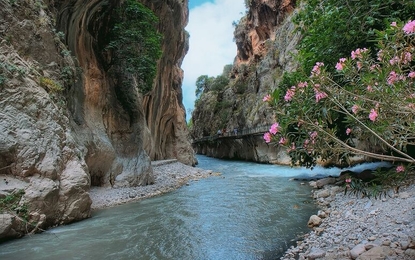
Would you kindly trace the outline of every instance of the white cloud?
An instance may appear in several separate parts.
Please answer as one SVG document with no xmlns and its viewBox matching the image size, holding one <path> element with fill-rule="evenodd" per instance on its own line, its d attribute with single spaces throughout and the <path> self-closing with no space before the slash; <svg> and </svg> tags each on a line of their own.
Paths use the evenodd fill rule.
<svg viewBox="0 0 415 260">
<path fill-rule="evenodd" d="M 201 75 L 217 76 L 221 74 L 224 66 L 232 63 L 236 55 L 236 45 L 233 39 L 233 34 L 234 28 L 231 22 L 237 21 L 242 17 L 245 11 L 244 0 L 215 0 L 214 3 L 207 2 L 190 10 L 189 17 L 189 22 L 186 28 L 190 35 L 190 46 L 188 54 L 185 57 L 181 68 L 184 70 L 183 93 L 183 102 L 186 110 L 193 109 L 195 98 L 195 81 Z M 191 115 L 187 114 L 188 120 Z"/>
</svg>

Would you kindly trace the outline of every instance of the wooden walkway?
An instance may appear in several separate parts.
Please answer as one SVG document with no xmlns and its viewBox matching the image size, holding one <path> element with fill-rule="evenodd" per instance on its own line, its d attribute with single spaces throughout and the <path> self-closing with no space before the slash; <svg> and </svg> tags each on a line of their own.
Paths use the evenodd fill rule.
<svg viewBox="0 0 415 260">
<path fill-rule="evenodd" d="M 251 128 L 239 129 L 236 132 L 232 131 L 227 132 L 223 133 L 220 135 L 217 134 L 212 136 L 207 136 L 197 139 L 193 141 L 193 144 L 210 141 L 209 142 L 220 140 L 223 139 L 240 139 L 247 136 L 262 135 L 267 132 L 268 132 L 271 126 L 272 125 L 264 125 L 255 127 Z"/>
</svg>

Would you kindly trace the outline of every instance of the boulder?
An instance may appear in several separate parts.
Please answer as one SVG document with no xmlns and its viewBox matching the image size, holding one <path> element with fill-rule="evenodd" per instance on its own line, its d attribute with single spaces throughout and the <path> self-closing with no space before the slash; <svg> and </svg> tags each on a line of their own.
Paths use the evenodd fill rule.
<svg viewBox="0 0 415 260">
<path fill-rule="evenodd" d="M 308 227 L 312 228 L 313 227 L 318 226 L 322 223 L 322 219 L 316 215 L 311 215 L 313 216 L 310 216 L 308 223 L 307 222 Z"/>
<path fill-rule="evenodd" d="M 321 189 L 322 188 L 326 185 L 331 184 L 337 183 L 336 182 L 336 178 L 330 177 L 326 177 L 328 178 L 324 178 L 316 181 L 317 188 Z"/>
<path fill-rule="evenodd" d="M 365 245 L 363 244 L 360 244 L 356 245 L 352 250 L 351 248 L 350 254 L 352 259 L 355 259 L 360 255 L 366 251 Z"/>
</svg>

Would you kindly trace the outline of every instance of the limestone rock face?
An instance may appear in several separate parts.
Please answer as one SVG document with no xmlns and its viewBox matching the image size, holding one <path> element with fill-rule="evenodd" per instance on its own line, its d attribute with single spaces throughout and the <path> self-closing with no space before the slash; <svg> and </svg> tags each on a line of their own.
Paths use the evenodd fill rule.
<svg viewBox="0 0 415 260">
<path fill-rule="evenodd" d="M 81 220 L 90 216 L 91 200 L 88 193 L 91 186 L 125 187 L 150 184 L 154 182 L 151 160 L 173 158 L 190 165 L 195 165 L 195 157 L 189 141 L 181 95 L 181 85 L 183 73 L 179 67 L 187 49 L 187 39 L 183 29 L 187 22 L 187 1 L 176 0 L 160 1 L 142 1 L 160 17 L 159 30 L 164 36 L 163 55 L 158 64 L 158 71 L 153 90 L 148 96 L 143 96 L 134 84 L 129 89 L 121 88 L 110 74 L 123 69 L 111 65 L 111 56 L 105 50 L 105 42 L 113 22 L 110 18 L 122 1 L 90 0 L 67 0 L 57 1 L 48 0 L 44 1 L 0 1 L 0 199 L 13 198 L 13 204 L 0 207 L 0 218 L 6 219 L 0 226 L 0 240 L 19 237 L 28 232 L 35 232 L 50 226 Z M 128 96 L 132 103 L 124 106 L 120 96 Z"/>
<path fill-rule="evenodd" d="M 148 129 L 144 145 L 146 151 L 153 160 L 158 160 L 174 158 L 185 164 L 195 166 L 196 160 L 190 141 L 190 137 L 185 118 L 186 114 L 185 109 L 182 103 L 182 91 L 181 87 L 184 74 L 182 69 L 180 68 L 184 57 L 188 50 L 188 36 L 184 29 L 188 21 L 188 1 L 176 0 L 157 1 L 151 0 L 142 0 L 159 18 L 159 28 L 163 35 L 163 55 L 160 60 L 158 66 L 158 73 L 156 77 L 153 91 L 144 97 L 144 108 Z"/>
<path fill-rule="evenodd" d="M 237 47 L 236 63 L 251 62 L 256 59 L 257 61 L 265 55 L 267 51 L 266 40 L 274 41 L 276 38 L 277 27 L 283 22 L 286 17 L 286 15 L 293 12 L 296 0 L 252 0 L 250 3 L 247 15 L 242 20 L 237 27 L 235 31 L 235 40 Z"/>
<path fill-rule="evenodd" d="M 258 136 L 248 136 L 240 139 L 223 139 L 216 143 L 210 142 L 203 142 L 194 144 L 194 148 L 196 153 L 218 158 L 231 158 L 239 160 L 253 161 L 263 163 L 277 163 L 281 165 L 290 165 L 291 159 L 285 153 L 281 153 L 277 146 L 266 144 L 262 138 Z"/>
<path fill-rule="evenodd" d="M 234 35 L 238 50 L 230 75 L 224 75 L 230 77 L 230 83 L 222 91 L 204 91 L 192 114 L 193 128 L 191 133 L 193 139 L 197 140 L 205 136 L 213 136 L 219 128 L 231 131 L 236 128 L 240 131 L 245 129 L 249 129 L 270 125 L 276 121 L 269 106 L 262 100 L 264 96 L 277 88 L 285 71 L 293 71 L 297 66 L 292 54 L 296 52 L 296 47 L 301 37 L 299 33 L 295 31 L 295 26 L 291 20 L 294 13 L 296 1 L 286 0 L 251 0 L 246 16 L 241 19 L 235 30 Z M 269 146 L 260 138 L 256 138 L 254 144 L 247 143 L 243 145 L 255 147 L 255 155 L 249 156 L 249 160 L 282 164 L 286 164 L 288 159 L 285 153 Z M 199 148 L 194 147 L 199 151 L 209 150 L 210 155 L 215 157 L 236 158 L 232 152 L 224 156 L 221 150 L 208 148 L 209 144 L 198 144 Z M 234 148 L 227 150 L 232 151 L 238 149 Z M 201 150 L 200 146 L 207 146 Z"/>
</svg>

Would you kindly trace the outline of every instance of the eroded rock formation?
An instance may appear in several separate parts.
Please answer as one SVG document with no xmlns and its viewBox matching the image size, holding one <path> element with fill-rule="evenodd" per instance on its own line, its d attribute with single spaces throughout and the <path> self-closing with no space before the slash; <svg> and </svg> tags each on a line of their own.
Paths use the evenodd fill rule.
<svg viewBox="0 0 415 260">
<path fill-rule="evenodd" d="M 237 47 L 236 63 L 252 62 L 254 60 L 258 61 L 265 55 L 269 48 L 265 45 L 267 41 L 273 41 L 276 39 L 276 35 L 278 28 L 289 14 L 293 12 L 296 2 L 295 0 L 251 0 L 249 6 L 248 13 L 242 19 L 235 31 L 235 40 Z"/>
<path fill-rule="evenodd" d="M 276 89 L 282 78 L 284 71 L 293 71 L 297 66 L 292 54 L 296 52 L 295 48 L 301 37 L 291 20 L 295 7 L 296 1 L 291 0 L 252 0 L 249 5 L 249 9 L 247 13 L 240 21 L 235 30 L 234 34 L 237 47 L 237 53 L 230 76 L 230 83 L 222 91 L 205 91 L 198 102 L 192 115 L 193 125 L 192 138 L 196 140 L 205 136 L 215 135 L 218 129 L 224 129 L 231 131 L 236 128 L 242 130 L 271 124 L 276 121 L 268 105 L 261 101 L 265 95 Z M 239 139 L 235 141 L 226 141 L 227 145 L 215 147 L 207 142 L 194 145 L 197 152 L 220 158 L 232 158 L 263 162 L 270 162 L 282 164 L 287 164 L 287 157 L 275 147 L 268 146 L 260 137 L 252 139 Z M 216 111 L 215 107 L 222 108 Z M 244 149 L 242 153 L 240 149 Z"/>
<path fill-rule="evenodd" d="M 138 92 L 133 76 L 131 87 L 125 88 L 118 85 L 113 75 L 124 68 L 111 65 L 112 54 L 105 49 L 108 35 L 114 23 L 113 14 L 123 1 L 91 0 L 69 0 L 51 1 L 0 1 L 0 176 L 0 217 L 4 220 L 0 225 L 0 240 L 11 238 L 54 225 L 76 221 L 89 217 L 91 201 L 88 192 L 91 185 L 120 187 L 151 184 L 153 180 L 150 160 L 176 158 L 183 163 L 195 165 L 195 158 L 187 136 L 184 107 L 181 102 L 181 84 L 183 73 L 179 67 L 187 49 L 187 40 L 184 31 L 188 16 L 187 1 L 174 0 L 164 1 L 141 1 L 154 10 L 160 21 L 157 29 L 163 34 L 163 54 L 158 64 L 158 70 L 152 91 L 147 97 Z M 13 201 L 14 205 L 1 203 L 5 199 Z"/>
</svg>

